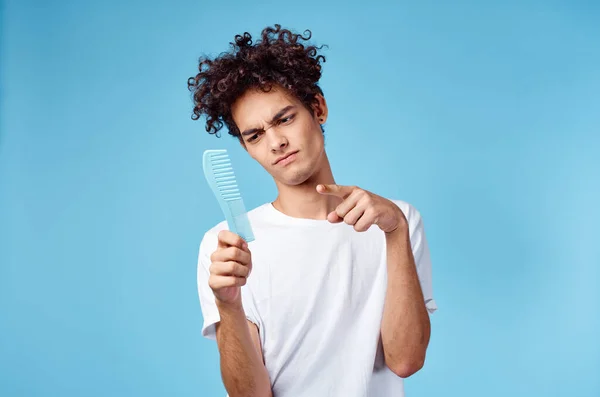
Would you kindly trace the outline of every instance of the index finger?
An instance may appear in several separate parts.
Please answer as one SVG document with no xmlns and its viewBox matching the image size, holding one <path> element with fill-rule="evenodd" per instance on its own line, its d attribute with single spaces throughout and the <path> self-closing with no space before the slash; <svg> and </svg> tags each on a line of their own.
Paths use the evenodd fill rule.
<svg viewBox="0 0 600 397">
<path fill-rule="evenodd" d="M 247 251 L 247 243 L 238 235 L 228 230 L 221 230 L 218 235 L 218 248 L 225 248 L 233 246 Z"/>
<path fill-rule="evenodd" d="M 322 194 L 333 195 L 345 199 L 351 194 L 355 187 L 333 184 L 321 184 L 317 186 L 317 191 Z"/>
</svg>

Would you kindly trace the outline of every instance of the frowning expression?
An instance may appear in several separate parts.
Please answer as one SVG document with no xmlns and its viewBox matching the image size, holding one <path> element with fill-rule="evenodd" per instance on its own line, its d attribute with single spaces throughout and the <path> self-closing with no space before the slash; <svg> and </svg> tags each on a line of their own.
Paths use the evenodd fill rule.
<svg viewBox="0 0 600 397">
<path fill-rule="evenodd" d="M 297 185 L 305 182 L 319 169 L 324 157 L 324 139 L 321 127 L 327 116 L 326 104 L 322 96 L 318 96 L 318 101 L 310 111 L 299 100 L 282 88 L 275 88 L 267 93 L 257 90 L 248 91 L 235 102 L 232 107 L 232 116 L 242 135 L 242 143 L 252 158 L 259 162 L 278 182 L 288 185 Z"/>
</svg>

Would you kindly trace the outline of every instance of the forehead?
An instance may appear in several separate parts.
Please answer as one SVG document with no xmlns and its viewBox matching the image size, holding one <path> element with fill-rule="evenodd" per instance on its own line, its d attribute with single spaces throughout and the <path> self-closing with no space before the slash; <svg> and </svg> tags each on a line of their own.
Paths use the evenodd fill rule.
<svg viewBox="0 0 600 397">
<path fill-rule="evenodd" d="M 263 92 L 259 90 L 250 90 L 245 93 L 234 102 L 231 108 L 232 116 L 238 127 L 241 130 L 270 121 L 273 116 L 284 107 L 291 105 L 297 105 L 300 103 L 295 98 L 284 90 L 274 88 L 268 92 Z"/>
</svg>

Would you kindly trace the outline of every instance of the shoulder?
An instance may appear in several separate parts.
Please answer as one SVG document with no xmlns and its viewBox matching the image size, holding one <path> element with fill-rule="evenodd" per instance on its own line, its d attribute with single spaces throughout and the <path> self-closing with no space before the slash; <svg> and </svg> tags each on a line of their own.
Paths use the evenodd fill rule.
<svg viewBox="0 0 600 397">
<path fill-rule="evenodd" d="M 423 229 L 423 222 L 421 212 L 412 204 L 406 201 L 397 199 L 387 198 L 399 207 L 405 216 L 407 220 L 411 234 L 416 231 Z"/>
<path fill-rule="evenodd" d="M 406 217 L 409 222 L 417 220 L 421 218 L 421 214 L 419 210 L 412 204 L 406 201 L 392 198 L 387 198 L 392 202 L 398 206 L 402 211 Z"/>
</svg>

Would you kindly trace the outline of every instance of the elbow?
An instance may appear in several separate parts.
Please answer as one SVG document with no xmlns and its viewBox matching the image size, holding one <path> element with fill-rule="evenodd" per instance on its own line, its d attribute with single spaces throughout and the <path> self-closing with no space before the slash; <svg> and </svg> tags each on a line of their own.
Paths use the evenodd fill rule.
<svg viewBox="0 0 600 397">
<path fill-rule="evenodd" d="M 246 397 L 250 396 L 255 397 L 271 397 L 273 396 L 272 391 L 269 387 L 268 389 L 258 390 L 255 391 L 249 394 L 241 392 L 228 392 L 228 395 L 232 397 Z"/>
<path fill-rule="evenodd" d="M 264 390 L 260 393 L 257 393 L 256 396 L 259 397 L 271 397 L 273 396 L 272 392 L 273 391 L 269 388 Z"/>
<path fill-rule="evenodd" d="M 425 360 L 423 356 L 422 358 L 411 360 L 405 360 L 394 363 L 387 364 L 389 369 L 397 376 L 403 378 L 407 378 L 413 375 L 423 368 Z"/>
<path fill-rule="evenodd" d="M 258 397 L 273 397 L 272 389 L 268 380 L 265 385 L 264 383 L 262 387 L 253 394 L 251 395 Z"/>
<path fill-rule="evenodd" d="M 260 383 L 255 381 L 253 378 L 248 378 L 244 379 L 236 379 L 229 383 L 224 384 L 228 396 L 233 397 L 273 397 L 272 389 L 269 381 Z"/>
</svg>

